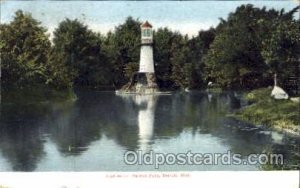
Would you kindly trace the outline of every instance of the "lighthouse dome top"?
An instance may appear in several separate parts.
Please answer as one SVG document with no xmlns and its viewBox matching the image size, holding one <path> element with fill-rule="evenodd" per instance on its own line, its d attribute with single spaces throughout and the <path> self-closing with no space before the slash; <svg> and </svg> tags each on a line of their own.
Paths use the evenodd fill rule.
<svg viewBox="0 0 300 188">
<path fill-rule="evenodd" d="M 152 28 L 152 25 L 147 21 L 145 22 L 140 26 L 143 28 Z"/>
</svg>

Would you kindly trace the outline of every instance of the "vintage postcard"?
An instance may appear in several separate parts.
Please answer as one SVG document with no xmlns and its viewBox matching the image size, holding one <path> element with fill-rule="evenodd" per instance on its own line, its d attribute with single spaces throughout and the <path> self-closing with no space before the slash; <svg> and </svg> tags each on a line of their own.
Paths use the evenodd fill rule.
<svg viewBox="0 0 300 188">
<path fill-rule="evenodd" d="M 0 35 L 1 70 L 0 157 L 0 187 L 96 187 L 120 184 L 133 185 L 137 182 L 153 187 L 165 182 L 174 183 L 181 187 L 193 184 L 210 187 L 294 187 L 299 187 L 300 151 L 300 5 L 298 0 L 284 1 L 15 1 L 1 0 Z M 234 177 L 242 181 L 237 183 Z"/>
</svg>

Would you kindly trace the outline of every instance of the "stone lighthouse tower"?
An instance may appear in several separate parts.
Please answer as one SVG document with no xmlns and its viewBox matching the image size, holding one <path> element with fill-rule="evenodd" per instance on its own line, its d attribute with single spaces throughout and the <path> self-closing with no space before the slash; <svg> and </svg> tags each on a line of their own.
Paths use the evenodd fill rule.
<svg viewBox="0 0 300 188">
<path fill-rule="evenodd" d="M 153 42 L 153 38 L 152 25 L 147 21 L 141 25 L 141 49 L 140 53 L 139 72 L 142 73 L 154 73 L 154 69 L 153 52 L 153 48 L 152 46 Z"/>
<path fill-rule="evenodd" d="M 149 94 L 160 92 L 156 82 L 156 78 L 154 66 L 153 53 L 153 36 L 152 25 L 147 21 L 141 25 L 141 44 L 140 55 L 139 68 L 138 72 L 134 73 L 132 76 L 130 81 L 119 90 L 115 92 L 119 94 L 126 93 Z"/>
</svg>

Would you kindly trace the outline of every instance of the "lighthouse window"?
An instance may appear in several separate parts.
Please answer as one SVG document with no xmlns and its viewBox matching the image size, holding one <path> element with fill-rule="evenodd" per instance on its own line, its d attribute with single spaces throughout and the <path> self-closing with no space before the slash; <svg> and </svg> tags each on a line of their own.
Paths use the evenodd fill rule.
<svg viewBox="0 0 300 188">
<path fill-rule="evenodd" d="M 151 35 L 151 30 L 150 29 L 146 29 L 142 31 L 144 32 L 142 33 L 144 37 L 150 37 Z"/>
<path fill-rule="evenodd" d="M 146 30 L 143 30 L 142 35 L 143 33 L 143 37 L 146 37 Z"/>
</svg>

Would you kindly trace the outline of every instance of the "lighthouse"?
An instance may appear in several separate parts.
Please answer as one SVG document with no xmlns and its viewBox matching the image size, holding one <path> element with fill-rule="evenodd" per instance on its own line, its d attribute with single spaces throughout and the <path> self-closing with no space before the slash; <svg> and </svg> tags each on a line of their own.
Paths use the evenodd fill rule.
<svg viewBox="0 0 300 188">
<path fill-rule="evenodd" d="M 139 72 L 142 73 L 154 73 L 154 69 L 153 52 L 153 36 L 152 25 L 147 21 L 141 25 L 141 49 L 140 53 Z"/>
<path fill-rule="evenodd" d="M 117 94 L 126 94 L 130 93 L 139 94 L 152 94 L 159 93 L 159 88 L 156 82 L 156 78 L 154 66 L 153 53 L 153 34 L 152 25 L 147 21 L 141 25 L 141 42 L 139 66 L 139 70 L 132 75 L 130 81 L 119 90 L 116 91 Z"/>
</svg>

